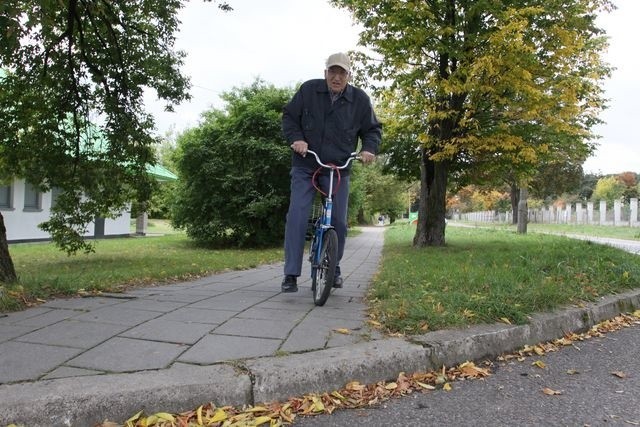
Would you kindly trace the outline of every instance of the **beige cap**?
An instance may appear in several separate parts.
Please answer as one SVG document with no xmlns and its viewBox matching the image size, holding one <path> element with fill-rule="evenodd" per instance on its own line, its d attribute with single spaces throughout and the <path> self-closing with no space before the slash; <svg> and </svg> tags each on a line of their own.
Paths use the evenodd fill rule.
<svg viewBox="0 0 640 427">
<path fill-rule="evenodd" d="M 349 57 L 344 53 L 341 52 L 330 55 L 326 62 L 326 70 L 333 66 L 338 66 L 349 72 L 351 67 Z"/>
</svg>

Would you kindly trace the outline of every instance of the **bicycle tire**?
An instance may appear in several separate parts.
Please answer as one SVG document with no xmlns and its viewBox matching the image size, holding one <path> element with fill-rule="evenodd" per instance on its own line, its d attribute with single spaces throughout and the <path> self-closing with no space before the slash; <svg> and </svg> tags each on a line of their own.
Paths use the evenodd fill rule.
<svg viewBox="0 0 640 427">
<path fill-rule="evenodd" d="M 315 265 L 317 245 L 318 236 L 315 233 L 309 247 L 309 255 L 308 260 L 311 265 L 311 272 L 310 276 L 312 280 L 312 288 L 311 286 L 312 293 L 315 293 L 315 289 L 316 277 L 317 269 Z"/>
<path fill-rule="evenodd" d="M 318 306 L 323 306 L 326 302 L 330 294 L 333 285 L 337 263 L 338 247 L 338 240 L 336 231 L 332 228 L 325 231 L 322 241 L 322 245 L 319 256 L 319 262 L 312 275 L 312 284 L 314 303 Z"/>
</svg>

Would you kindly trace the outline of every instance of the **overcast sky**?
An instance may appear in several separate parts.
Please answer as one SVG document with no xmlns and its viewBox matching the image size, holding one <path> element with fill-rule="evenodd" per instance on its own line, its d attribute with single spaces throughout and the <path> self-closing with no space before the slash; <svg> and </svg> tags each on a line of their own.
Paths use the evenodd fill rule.
<svg viewBox="0 0 640 427">
<path fill-rule="evenodd" d="M 190 0 L 181 13 L 181 27 L 176 47 L 188 53 L 183 71 L 191 77 L 193 100 L 177 107 L 174 113 L 162 112 L 163 105 L 149 96 L 147 106 L 156 118 L 158 131 L 162 134 L 170 130 L 180 132 L 199 123 L 201 113 L 213 107 L 221 108 L 220 94 L 233 88 L 248 85 L 258 77 L 278 87 L 291 86 L 308 79 L 322 77 L 325 58 L 332 53 L 356 49 L 358 32 L 347 11 L 332 8 L 326 0 L 232 0 L 233 12 L 224 13 L 211 3 L 206 3 L 202 0 Z M 640 10 L 640 0 L 616 0 L 618 9 L 600 19 L 600 24 L 610 36 L 610 47 L 605 59 L 617 69 L 605 84 L 610 107 L 600 116 L 607 123 L 597 128 L 595 132 L 601 136 L 597 153 L 584 164 L 585 172 L 617 173 L 625 171 L 640 172 L 640 55 L 635 31 Z"/>
</svg>

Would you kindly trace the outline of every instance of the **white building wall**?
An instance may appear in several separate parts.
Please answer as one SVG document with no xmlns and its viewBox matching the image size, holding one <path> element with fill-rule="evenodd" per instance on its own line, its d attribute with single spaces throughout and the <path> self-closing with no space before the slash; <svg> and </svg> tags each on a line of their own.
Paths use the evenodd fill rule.
<svg viewBox="0 0 640 427">
<path fill-rule="evenodd" d="M 51 200 L 51 192 L 41 193 L 41 209 L 37 211 L 28 210 L 24 211 L 25 183 L 24 179 L 13 181 L 11 190 L 12 205 L 11 209 L 2 209 L 2 213 L 6 228 L 8 241 L 40 240 L 49 239 L 50 235 L 39 228 L 39 224 L 48 220 L 50 216 Z M 130 212 L 128 208 L 121 216 L 115 219 L 105 219 L 105 236 L 121 236 L 130 234 Z M 89 223 L 87 229 L 85 236 L 90 237 L 94 235 L 94 223 Z"/>
<path fill-rule="evenodd" d="M 128 208 L 118 218 L 105 220 L 105 236 L 129 235 L 131 233 L 130 229 L 131 225 L 131 214 Z"/>
</svg>

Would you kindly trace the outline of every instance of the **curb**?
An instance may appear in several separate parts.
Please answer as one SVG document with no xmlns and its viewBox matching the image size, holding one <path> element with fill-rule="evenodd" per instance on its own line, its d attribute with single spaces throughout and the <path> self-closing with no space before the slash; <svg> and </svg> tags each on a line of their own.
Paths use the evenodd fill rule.
<svg viewBox="0 0 640 427">
<path fill-rule="evenodd" d="M 468 360 L 484 360 L 530 345 L 553 340 L 572 332 L 584 332 L 596 324 L 620 314 L 640 309 L 640 289 L 602 298 L 599 302 L 576 308 L 534 315 L 527 325 L 481 325 L 462 329 L 437 331 L 404 339 L 392 338 L 300 354 L 272 357 L 207 366 L 176 364 L 169 369 L 164 370 L 67 378 L 0 386 L 0 425 L 17 424 L 31 427 L 46 426 L 88 426 L 108 420 L 119 422 L 141 410 L 149 414 L 160 412 L 180 412 L 193 409 L 210 401 L 220 406 L 228 405 L 238 406 L 282 400 L 310 393 L 328 392 L 342 388 L 351 380 L 366 384 L 396 379 L 401 372 L 431 371 L 446 366 L 453 366 Z"/>
</svg>

